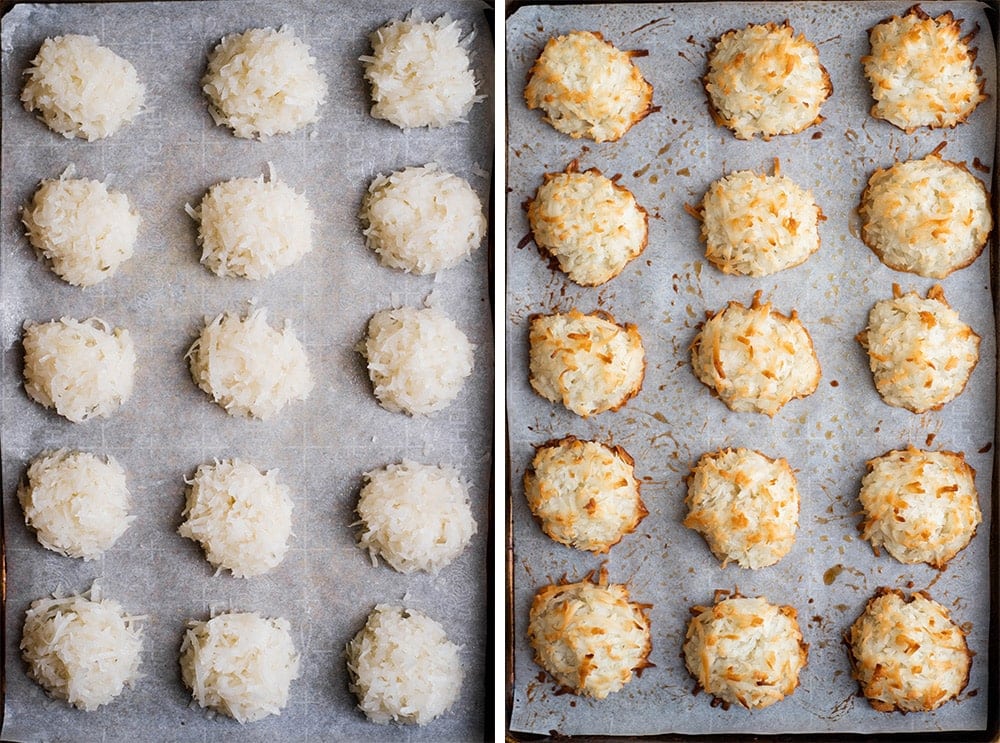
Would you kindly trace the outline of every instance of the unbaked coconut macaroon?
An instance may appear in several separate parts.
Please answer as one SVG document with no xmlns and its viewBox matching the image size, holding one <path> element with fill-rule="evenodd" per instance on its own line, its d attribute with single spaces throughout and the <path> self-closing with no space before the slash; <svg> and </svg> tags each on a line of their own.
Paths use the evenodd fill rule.
<svg viewBox="0 0 1000 743">
<path fill-rule="evenodd" d="M 558 130 L 575 138 L 586 137 L 597 142 L 616 141 L 632 127 L 654 110 L 652 103 L 653 88 L 644 78 L 633 60 L 647 52 L 623 51 L 604 39 L 600 32 L 574 31 L 564 35 L 550 38 L 530 70 L 524 96 L 529 109 L 542 109 L 545 121 Z"/>
<path fill-rule="evenodd" d="M 529 507 L 546 535 L 561 544 L 599 554 L 606 553 L 627 534 L 633 532 L 639 523 L 648 514 L 640 495 L 640 483 L 634 472 L 634 461 L 624 448 L 570 436 L 538 446 L 532 461 L 523 478 L 525 493 Z"/>
<path fill-rule="evenodd" d="M 993 225 L 988 195 L 983 183 L 969 172 L 965 164 L 943 160 L 938 153 L 939 149 L 922 159 L 896 163 L 888 169 L 878 169 L 872 174 L 862 195 L 859 210 L 862 239 L 885 264 L 894 270 L 911 272 L 925 277 L 943 278 L 956 270 L 969 265 L 981 254 Z"/>
<path fill-rule="evenodd" d="M 749 24 L 745 29 L 733 29 L 722 35 L 708 54 L 708 70 L 703 82 L 708 98 L 710 113 L 717 124 L 730 128 L 738 139 L 750 139 L 759 134 L 766 140 L 776 135 L 796 133 L 824 121 L 819 109 L 833 91 L 828 72 L 820 63 L 817 47 L 802 34 L 797 35 L 787 21 L 782 24 Z"/>
<path fill-rule="evenodd" d="M 585 286 L 598 286 L 617 276 L 629 262 L 642 253 L 648 242 L 648 214 L 627 188 L 606 177 L 595 167 L 580 173 L 575 159 L 567 167 L 565 172 L 544 173 L 543 182 L 528 205 L 527 214 L 534 241 L 542 252 L 555 258 L 560 268 L 576 283 Z"/>
<path fill-rule="evenodd" d="M 930 17 L 916 4 L 901 16 L 894 16 L 877 24 L 869 30 L 870 53 L 862 57 L 861 61 L 875 102 L 871 109 L 871 116 L 886 121 L 910 133 L 923 125 L 932 128 L 953 127 L 965 121 L 985 98 L 985 81 L 975 63 L 977 50 L 969 47 L 975 31 L 963 37 L 959 20 L 949 11 L 935 18 Z"/>
<path fill-rule="evenodd" d="M 634 324 L 620 325 L 608 312 L 598 311 L 586 315 L 575 310 L 547 315 L 533 315 L 530 319 L 529 344 L 529 380 L 533 389 L 544 398 L 562 405 L 584 418 L 601 412 L 618 410 L 641 390 L 645 372 L 645 350 L 637 328 Z"/>
<path fill-rule="evenodd" d="M 54 131 L 68 138 L 76 137 L 92 141 L 110 136 L 118 131 L 122 125 L 131 122 L 143 105 L 145 91 L 132 64 L 100 44 L 95 36 L 67 35 L 46 39 L 25 73 L 27 79 L 20 98 L 27 111 L 37 111 L 40 118 Z"/>
<path fill-rule="evenodd" d="M 800 673 L 807 663 L 809 646 L 804 642 L 797 620 L 797 612 L 793 607 L 770 604 L 764 597 L 748 598 L 736 594 L 720 600 L 718 592 L 714 606 L 693 606 L 682 653 L 688 670 L 701 688 L 725 705 L 738 704 L 749 710 L 765 708 L 791 695 L 798 685 Z"/>
<path fill-rule="evenodd" d="M 710 186 L 698 208 L 688 210 L 702 222 L 701 235 L 706 244 L 706 258 L 724 273 L 758 277 L 768 275 L 803 263 L 820 248 L 819 224 L 825 217 L 810 192 L 780 173 L 780 163 L 776 158 L 773 175 L 744 171 L 734 172 L 716 181 Z"/>
<path fill-rule="evenodd" d="M 809 333 L 799 320 L 795 309 L 787 316 L 773 309 L 770 303 L 761 303 L 761 291 L 757 291 L 749 308 L 733 300 L 722 310 L 710 315 L 692 344 L 691 351 L 692 368 L 699 380 L 713 391 L 732 411 L 764 413 L 772 417 L 790 400 L 808 396 L 816 390 L 822 372 Z"/>
<path fill-rule="evenodd" d="M 795 474 L 785 459 L 772 459 L 759 452 L 743 448 L 719 450 L 702 455 L 687 478 L 687 495 L 685 501 L 689 512 L 682 524 L 702 534 L 712 552 L 722 563 L 723 568 L 732 560 L 744 568 L 755 569 L 775 564 L 793 548 L 798 524 L 800 501 Z"/>
<path fill-rule="evenodd" d="M 933 710 L 959 695 L 968 682 L 972 660 L 963 629 L 953 621 L 947 609 L 922 591 L 913 592 L 908 599 L 903 590 L 881 587 L 867 603 L 864 610 L 844 636 L 853 675 L 872 707 L 879 712 L 908 712 Z"/>
<path fill-rule="evenodd" d="M 867 327 L 856 338 L 868 353 L 876 388 L 887 404 L 919 413 L 938 409 L 961 394 L 978 361 L 980 338 L 947 303 L 941 285 L 930 287 L 925 300 L 913 291 L 903 294 L 898 285 L 893 284 L 893 298 L 877 302 L 870 312 Z"/>
<path fill-rule="evenodd" d="M 949 561 L 971 541 L 982 518 L 975 483 L 975 470 L 964 461 L 964 454 L 947 451 L 924 451 L 910 446 L 904 450 L 891 451 L 868 462 L 859 497 L 865 518 L 859 526 L 862 538 L 869 540 L 877 556 L 883 546 L 894 558 L 905 564 L 926 563 L 937 569 L 944 569 Z"/>
<path fill-rule="evenodd" d="M 562 687 L 575 694 L 601 699 L 620 690 L 637 674 L 650 665 L 648 657 L 652 647 L 648 611 L 651 606 L 630 601 L 628 587 L 620 584 L 608 585 L 606 571 L 602 568 L 599 577 L 593 582 L 588 578 L 576 583 L 546 585 L 538 591 L 531 605 L 527 635 L 535 654 L 535 661 Z"/>
</svg>

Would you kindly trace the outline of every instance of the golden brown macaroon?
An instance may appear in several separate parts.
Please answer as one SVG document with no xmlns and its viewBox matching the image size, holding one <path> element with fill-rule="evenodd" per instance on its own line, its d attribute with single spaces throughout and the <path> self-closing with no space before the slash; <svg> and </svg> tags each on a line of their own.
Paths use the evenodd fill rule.
<svg viewBox="0 0 1000 743">
<path fill-rule="evenodd" d="M 720 37 L 708 55 L 708 71 L 703 81 L 707 93 L 710 113 L 717 124 L 730 128 L 738 139 L 750 139 L 759 134 L 765 141 L 776 135 L 796 133 L 824 121 L 819 109 L 834 90 L 827 71 L 820 63 L 818 51 L 815 45 L 801 34 L 797 36 L 786 20 L 781 24 L 749 24 L 746 28 L 730 30 Z"/>
<path fill-rule="evenodd" d="M 645 56 L 645 52 L 619 50 L 598 32 L 574 31 L 564 35 L 550 38 L 530 70 L 524 94 L 529 109 L 543 109 L 545 121 L 558 130 L 574 138 L 587 137 L 597 142 L 616 141 L 635 124 L 653 111 L 652 100 L 653 89 L 633 62 L 634 57 Z"/>
<path fill-rule="evenodd" d="M 880 587 L 844 637 L 854 678 L 859 682 L 861 691 L 875 710 L 882 712 L 901 711 L 932 711 L 956 696 L 967 686 L 972 659 L 963 629 L 952 620 L 948 610 L 923 591 L 914 592 L 908 599 L 902 590 Z"/>
<path fill-rule="evenodd" d="M 875 102 L 871 109 L 871 116 L 887 121 L 910 134 L 920 127 L 940 128 L 953 127 L 965 121 L 985 98 L 985 81 L 975 63 L 977 49 L 969 47 L 975 31 L 963 37 L 960 22 L 948 11 L 933 19 L 917 5 L 912 6 L 903 16 L 894 16 L 877 24 L 869 30 L 870 53 L 861 59 L 865 75 L 871 84 L 872 95 Z"/>
<path fill-rule="evenodd" d="M 538 446 L 531 464 L 524 476 L 525 495 L 529 506 L 545 534 L 559 543 L 598 554 L 605 553 L 628 533 L 632 532 L 647 513 L 640 495 L 640 484 L 634 474 L 634 461 L 624 448 L 568 436 Z"/>
<path fill-rule="evenodd" d="M 919 413 L 938 409 L 961 394 L 978 361 L 980 338 L 947 303 L 941 285 L 930 287 L 925 300 L 913 291 L 903 294 L 898 285 L 893 284 L 893 299 L 878 301 L 870 311 L 868 325 L 856 338 L 868 353 L 876 388 L 887 404 Z"/>
</svg>

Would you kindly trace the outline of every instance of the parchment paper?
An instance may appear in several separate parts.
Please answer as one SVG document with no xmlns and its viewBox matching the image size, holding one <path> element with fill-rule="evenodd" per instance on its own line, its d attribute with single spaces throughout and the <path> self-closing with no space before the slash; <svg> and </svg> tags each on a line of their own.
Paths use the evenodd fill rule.
<svg viewBox="0 0 1000 743">
<path fill-rule="evenodd" d="M 170 2 L 15 7 L 3 20 L 2 259 L 2 430 L 4 514 L 7 568 L 5 740 L 435 740 L 466 741 L 483 737 L 485 715 L 486 585 L 493 365 L 485 244 L 464 264 L 435 277 L 414 277 L 381 266 L 364 244 L 356 216 L 363 193 L 375 174 L 434 161 L 468 180 L 487 204 L 492 146 L 492 38 L 482 3 L 439 1 L 420 4 L 425 18 L 448 12 L 476 33 L 471 56 L 485 101 L 475 106 L 467 123 L 442 130 L 405 132 L 369 116 L 370 101 L 358 57 L 369 50 L 368 33 L 411 10 L 412 2 Z M 141 680 L 110 705 L 88 714 L 51 699 L 27 677 L 17 648 L 28 603 L 53 591 L 85 591 L 95 580 L 132 614 L 147 615 Z M 470 482 L 478 533 L 466 553 L 436 576 L 403 576 L 383 564 L 375 568 L 355 542 L 354 510 L 363 472 L 404 458 L 456 465 Z M 403 603 L 440 621 L 461 650 L 465 679 L 460 699 L 449 713 L 423 728 L 374 725 L 355 709 L 342 652 L 376 603 Z M 241 140 L 211 122 L 199 84 L 209 50 L 227 33 L 287 24 L 308 44 L 330 86 L 319 122 L 303 131 L 258 142 Z M 180 679 L 177 658 L 185 623 L 230 608 L 289 618 L 303 664 L 283 714 L 243 726 L 225 717 L 211 718 L 195 705 Z M 281 565 L 266 576 L 245 580 L 214 572 L 197 544 L 176 535 L 184 503 L 184 481 L 203 462 L 236 455 L 280 474 L 294 500 L 292 547 Z M 183 355 L 206 319 L 226 310 L 245 310 L 254 298 L 276 324 L 289 321 L 306 347 L 317 384 L 307 402 L 295 403 L 266 423 L 229 417 L 192 383 Z M 283 181 L 306 193 L 317 216 L 314 250 L 296 265 L 262 282 L 218 278 L 199 264 L 195 224 L 183 211 L 218 180 L 264 173 L 270 161 Z M 100 316 L 131 331 L 139 353 L 135 394 L 112 418 L 74 425 L 28 400 L 21 385 L 21 324 L 64 316 Z M 26 528 L 14 493 L 28 461 L 43 449 L 70 447 L 115 455 L 127 471 L 136 521 L 104 559 L 85 563 L 44 550 Z M 129 195 L 143 218 L 136 254 L 112 279 L 86 291 L 66 285 L 34 258 L 17 214 L 43 177 L 57 177 L 70 162 L 81 176 L 102 179 Z M 92 34 L 133 63 L 147 88 L 147 112 L 109 139 L 90 144 L 57 136 L 18 105 L 21 73 L 45 37 L 66 33 Z M 430 295 L 477 345 L 474 374 L 453 406 L 431 417 L 412 418 L 382 410 L 372 395 L 363 359 L 354 351 L 372 314 L 391 305 L 420 305 Z"/>
<path fill-rule="evenodd" d="M 507 357 L 514 542 L 514 687 L 511 730 L 576 734 L 847 732 L 977 729 L 985 727 L 988 691 L 989 544 L 996 371 L 989 254 L 942 281 L 948 300 L 983 338 L 979 364 L 964 394 L 937 412 L 918 415 L 883 404 L 875 391 L 865 353 L 855 339 L 875 301 L 892 296 L 892 283 L 924 293 L 935 281 L 891 271 L 860 241 L 855 207 L 870 173 L 899 159 L 920 158 L 946 140 L 945 158 L 965 162 L 989 185 L 995 134 L 995 53 L 982 6 L 962 2 L 921 4 L 932 16 L 952 8 L 968 32 L 978 23 L 979 59 L 991 97 L 957 130 L 906 133 L 868 116 L 871 101 L 859 60 L 868 50 L 866 30 L 883 18 L 906 11 L 908 3 L 866 3 L 738 3 L 523 7 L 508 20 L 508 286 Z M 926 589 L 965 626 L 974 656 L 970 684 L 957 700 L 930 714 L 878 714 L 857 694 L 841 639 L 877 586 Z M 634 601 L 652 603 L 653 667 L 603 701 L 557 694 L 535 663 L 525 636 L 530 600 L 538 588 L 565 575 L 575 581 L 606 561 L 612 582 L 628 582 Z M 970 546 L 942 574 L 924 565 L 904 566 L 858 538 L 857 494 L 867 459 L 906 445 L 963 451 L 976 472 L 984 521 Z M 824 124 L 797 135 L 742 143 L 710 120 L 701 83 L 709 41 L 732 27 L 787 19 L 817 45 L 836 92 L 823 106 Z M 811 655 L 796 692 L 780 703 L 758 712 L 712 707 L 709 694 L 697 694 L 680 656 L 691 605 L 712 603 L 714 589 L 735 589 L 795 607 Z M 748 303 L 757 288 L 784 313 L 796 308 L 814 340 L 824 374 L 816 394 L 790 403 L 774 417 L 732 413 L 699 383 L 690 370 L 688 348 L 706 311 L 721 309 L 730 298 Z M 751 571 L 732 565 L 723 571 L 698 534 L 683 527 L 685 476 L 702 452 L 741 445 L 786 458 L 797 471 L 802 501 L 798 537 L 792 552 L 774 567 Z M 579 288 L 548 268 L 534 246 L 516 247 L 529 230 L 520 204 L 532 196 L 546 171 L 561 171 L 573 159 L 621 179 L 651 213 L 649 247 L 620 276 L 601 289 Z M 535 445 L 567 434 L 615 442 L 633 454 L 649 516 L 605 558 L 564 548 L 545 537 L 528 513 L 520 482 Z M 731 170 L 770 170 L 777 156 L 783 173 L 812 191 L 828 219 L 820 225 L 822 248 L 803 265 L 762 279 L 725 276 L 705 261 L 697 221 L 684 212 L 684 203 L 697 204 L 710 183 Z M 527 70 L 548 38 L 574 29 L 597 30 L 620 48 L 650 50 L 636 62 L 654 87 L 654 103 L 662 107 L 615 143 L 596 144 L 558 134 L 522 103 Z M 527 383 L 527 319 L 531 312 L 607 309 L 621 322 L 635 322 L 644 338 L 648 365 L 643 391 L 620 411 L 583 420 L 533 394 Z"/>
</svg>

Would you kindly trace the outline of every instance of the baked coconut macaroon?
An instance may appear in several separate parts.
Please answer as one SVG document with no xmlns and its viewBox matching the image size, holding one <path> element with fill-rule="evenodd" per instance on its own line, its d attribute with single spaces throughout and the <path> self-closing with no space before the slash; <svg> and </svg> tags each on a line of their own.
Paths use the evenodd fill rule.
<svg viewBox="0 0 1000 743">
<path fill-rule="evenodd" d="M 896 163 L 889 168 L 876 170 L 870 178 L 861 198 L 859 209 L 862 239 L 884 264 L 893 269 L 932 278 L 943 278 L 975 261 L 985 246 L 992 228 L 992 219 L 987 191 L 982 182 L 970 173 L 965 164 L 943 160 L 936 151 L 922 159 Z"/>
<path fill-rule="evenodd" d="M 530 466 L 524 475 L 524 487 L 528 505 L 546 535 L 561 544 L 599 554 L 606 553 L 627 534 L 633 532 L 639 523 L 648 513 L 641 499 L 639 482 L 634 473 L 634 461 L 625 449 L 570 436 L 538 446 Z"/>
<path fill-rule="evenodd" d="M 595 167 L 580 173 L 575 160 L 567 166 L 566 172 L 544 173 L 543 182 L 528 205 L 527 213 L 533 239 L 542 252 L 554 258 L 560 267 L 574 282 L 583 286 L 596 286 L 607 282 L 619 274 L 628 263 L 643 252 L 648 242 L 648 214 L 627 188 L 608 178 Z"/>
<path fill-rule="evenodd" d="M 758 277 L 769 275 L 804 262 L 821 247 L 818 226 L 825 218 L 810 192 L 780 173 L 780 163 L 776 158 L 773 175 L 744 171 L 734 172 L 716 181 L 710 186 L 698 208 L 688 210 L 702 222 L 701 235 L 706 244 L 706 259 L 724 273 Z"/>
<path fill-rule="evenodd" d="M 925 299 L 913 291 L 903 294 L 898 285 L 893 284 L 893 298 L 877 302 L 870 312 L 868 326 L 856 337 L 868 353 L 876 388 L 887 404 L 919 413 L 938 409 L 961 394 L 978 361 L 980 338 L 948 304 L 940 285 L 931 286 Z"/>
<path fill-rule="evenodd" d="M 795 309 L 787 316 L 773 309 L 770 303 L 761 303 L 761 291 L 757 291 L 749 308 L 733 300 L 722 310 L 710 315 L 691 345 L 692 368 L 698 379 L 715 393 L 733 411 L 762 413 L 772 417 L 790 400 L 808 396 L 816 390 L 822 372 L 809 333 L 799 320 Z"/>
<path fill-rule="evenodd" d="M 790 551 L 794 544 L 799 519 L 800 499 L 795 474 L 785 459 L 772 459 L 759 452 L 743 448 L 721 450 L 702 455 L 687 478 L 687 495 L 685 501 L 689 512 L 682 524 L 702 534 L 712 552 L 722 563 L 723 568 L 732 560 L 744 568 L 755 569 L 775 564 Z"/>
<path fill-rule="evenodd" d="M 608 585 L 606 572 L 602 569 L 595 583 L 588 578 L 576 583 L 547 585 L 538 591 L 532 602 L 527 633 L 529 641 L 535 652 L 535 661 L 552 676 L 561 687 L 575 694 L 601 699 L 620 690 L 637 674 L 650 665 L 647 659 L 652 647 L 649 621 L 646 613 L 651 606 L 630 601 L 627 586 L 619 584 Z"/>
<path fill-rule="evenodd" d="M 964 454 L 947 451 L 923 451 L 910 446 L 904 450 L 891 451 L 868 462 L 859 495 L 864 517 L 859 527 L 862 537 L 870 542 L 877 555 L 883 546 L 894 558 L 905 564 L 926 563 L 937 569 L 943 569 L 954 556 L 968 545 L 982 519 L 975 482 L 975 470 L 964 461 Z"/>
<path fill-rule="evenodd" d="M 560 403 L 582 417 L 620 408 L 640 391 L 645 373 L 645 350 L 636 325 L 619 325 L 609 313 L 601 311 L 585 314 L 572 310 L 567 313 L 531 316 L 529 337 L 530 349 L 529 363 L 530 384 L 537 393 L 550 401 Z"/>
<path fill-rule="evenodd" d="M 933 19 L 915 4 L 903 16 L 894 16 L 877 24 L 869 30 L 870 52 L 861 59 L 865 75 L 870 82 L 874 104 L 871 109 L 872 117 L 886 121 L 910 133 L 920 127 L 940 128 L 953 127 L 965 121 L 985 98 L 985 81 L 975 63 L 977 50 L 969 45 L 976 31 L 962 37 L 961 21 L 955 19 L 950 10 Z"/>
<path fill-rule="evenodd" d="M 600 142 L 618 140 L 633 126 L 653 111 L 652 100 L 653 89 L 632 60 L 636 57 L 645 56 L 646 52 L 619 50 L 597 31 L 574 31 L 564 35 L 550 38 L 530 70 L 524 96 L 529 109 L 542 109 L 545 121 L 558 130 L 575 138 L 585 137 Z"/>
<path fill-rule="evenodd" d="M 736 138 L 747 140 L 759 135 L 766 140 L 777 135 L 797 133 L 824 120 L 819 110 L 833 90 L 827 70 L 821 65 L 817 47 L 801 34 L 797 36 L 787 21 L 782 24 L 749 24 L 745 29 L 733 29 L 722 35 L 708 54 L 708 70 L 703 82 L 708 98 L 710 114 L 715 122 L 732 130 Z"/>
<path fill-rule="evenodd" d="M 749 710 L 767 707 L 792 694 L 798 685 L 800 672 L 808 662 L 808 646 L 803 640 L 794 607 L 770 604 L 764 597 L 748 598 L 736 594 L 720 600 L 718 591 L 714 606 L 695 606 L 691 608 L 692 617 L 688 625 L 683 650 L 686 667 L 699 686 L 726 706 L 736 703 Z"/>
<path fill-rule="evenodd" d="M 844 636 L 854 679 L 858 680 L 861 691 L 875 710 L 882 712 L 933 711 L 962 692 L 968 682 L 972 659 L 963 629 L 952 620 L 947 609 L 922 591 L 913 592 L 908 599 L 902 590 L 880 587 Z"/>
</svg>

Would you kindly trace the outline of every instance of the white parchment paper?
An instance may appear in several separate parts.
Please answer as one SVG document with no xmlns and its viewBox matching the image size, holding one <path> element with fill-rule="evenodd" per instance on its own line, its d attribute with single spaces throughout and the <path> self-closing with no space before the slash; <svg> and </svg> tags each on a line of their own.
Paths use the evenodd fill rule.
<svg viewBox="0 0 1000 743">
<path fill-rule="evenodd" d="M 950 302 L 983 338 L 980 361 L 963 395 L 937 412 L 918 415 L 882 403 L 872 383 L 866 355 L 855 339 L 875 301 L 892 296 L 892 283 L 924 293 L 935 281 L 891 271 L 860 241 L 855 207 L 870 173 L 899 159 L 920 158 L 945 141 L 944 157 L 965 162 L 989 185 L 995 138 L 996 63 L 993 41 L 982 6 L 974 3 L 923 3 L 933 16 L 951 8 L 969 32 L 978 24 L 979 59 L 991 97 L 957 130 L 904 132 L 868 116 L 871 100 L 859 60 L 868 50 L 866 30 L 883 18 L 906 11 L 908 3 L 795 3 L 627 4 L 521 8 L 508 21 L 507 92 L 508 114 L 507 357 L 514 554 L 514 679 L 511 730 L 573 734 L 848 732 L 980 729 L 986 725 L 988 687 L 989 543 L 996 373 L 989 253 L 941 282 Z M 969 686 L 959 699 L 929 714 L 879 714 L 857 695 L 841 638 L 878 585 L 927 590 L 969 629 L 968 641 L 975 654 Z M 524 633 L 531 599 L 539 587 L 565 576 L 575 581 L 605 562 L 613 582 L 628 582 L 634 600 L 652 604 L 653 667 L 603 702 L 556 692 L 534 661 Z M 976 472 L 984 521 L 972 543 L 942 572 L 874 556 L 870 545 L 858 538 L 857 494 L 867 459 L 906 445 L 963 451 Z M 787 19 L 817 45 L 835 89 L 822 111 L 827 121 L 798 135 L 742 143 L 710 120 L 701 83 L 709 41 L 732 27 Z M 794 695 L 764 711 L 714 708 L 705 693 L 697 695 L 680 655 L 690 606 L 711 603 L 715 588 L 734 589 L 795 607 L 811 654 Z M 705 314 L 733 299 L 748 303 L 757 288 L 783 312 L 797 309 L 816 346 L 824 373 L 817 393 L 787 405 L 774 417 L 731 413 L 690 371 L 688 348 Z M 787 458 L 798 474 L 802 503 L 797 545 L 779 564 L 756 571 L 720 567 L 699 535 L 683 527 L 685 476 L 702 452 L 742 445 Z M 649 247 L 623 273 L 603 288 L 580 288 L 549 268 L 534 246 L 517 247 L 529 230 L 520 204 L 533 195 L 545 172 L 559 171 L 577 157 L 581 166 L 617 175 L 651 214 Z M 634 456 L 649 516 L 605 558 L 564 548 L 545 537 L 528 513 L 520 480 L 537 444 L 569 434 L 621 444 Z M 723 275 L 704 260 L 697 221 L 684 212 L 684 203 L 697 204 L 711 182 L 734 169 L 770 170 L 777 156 L 783 173 L 812 191 L 824 212 L 820 251 L 803 265 L 762 279 Z M 620 48 L 649 50 L 637 63 L 654 88 L 654 103 L 661 107 L 614 144 L 572 140 L 551 128 L 522 102 L 527 71 L 548 37 L 575 29 L 599 31 Z M 533 394 L 527 382 L 528 315 L 572 308 L 609 310 L 620 322 L 635 322 L 644 338 L 648 365 L 643 391 L 620 411 L 583 420 Z"/>
<path fill-rule="evenodd" d="M 482 3 L 444 0 L 419 5 L 426 18 L 448 12 L 475 36 L 471 56 L 484 101 L 475 106 L 467 123 L 441 130 L 404 132 L 372 117 L 359 56 L 369 51 L 368 33 L 411 10 L 413 3 L 309 0 L 254 2 L 185 2 L 18 6 L 4 16 L 2 34 L 2 299 L 0 303 L 3 354 L 0 411 L 7 574 L 5 740 L 289 740 L 468 740 L 482 738 L 485 723 L 486 581 L 493 369 L 486 244 L 461 266 L 434 277 L 415 277 L 380 266 L 365 246 L 356 217 L 363 193 L 375 174 L 433 161 L 467 179 L 487 205 L 492 151 L 493 38 Z M 18 649 L 24 613 L 32 600 L 56 591 L 84 591 L 95 581 L 132 614 L 147 615 L 141 680 L 109 706 L 88 714 L 51 699 L 27 677 Z M 403 576 L 384 565 L 373 567 L 351 528 L 362 472 L 405 458 L 457 466 L 469 481 L 479 532 L 466 553 L 436 576 Z M 343 658 L 344 646 L 379 602 L 400 603 L 429 613 L 459 645 L 466 678 L 459 701 L 449 713 L 423 728 L 373 725 L 354 706 Z M 208 52 L 226 33 L 288 24 L 310 48 L 330 88 L 319 122 L 300 132 L 258 142 L 238 139 L 212 122 L 199 86 Z M 230 609 L 288 618 L 303 668 L 282 715 L 244 726 L 224 717 L 213 719 L 194 705 L 180 679 L 177 656 L 186 621 Z M 245 580 L 214 574 L 199 546 L 176 535 L 184 502 L 184 482 L 202 462 L 237 455 L 278 474 L 292 490 L 294 535 L 285 562 L 266 576 Z M 183 355 L 207 317 L 250 306 L 268 307 L 272 323 L 290 322 L 306 348 L 317 384 L 311 396 L 266 422 L 230 418 L 192 383 Z M 218 278 L 199 264 L 195 224 L 185 213 L 215 181 L 265 173 L 270 161 L 281 179 L 307 195 L 316 214 L 315 247 L 301 262 L 262 282 Z M 21 324 L 64 316 L 98 316 L 130 330 L 139 352 L 135 394 L 113 418 L 74 425 L 28 400 L 21 385 Z M 112 279 L 86 291 L 64 284 L 36 259 L 23 234 L 18 212 L 42 178 L 58 176 L 70 162 L 81 176 L 102 179 L 128 194 L 143 218 L 136 254 Z M 84 563 L 44 550 L 26 528 L 14 493 L 28 461 L 43 449 L 70 447 L 114 455 L 126 468 L 136 522 L 101 560 Z M 354 351 L 372 314 L 391 305 L 419 305 L 430 295 L 477 345 L 474 374 L 453 406 L 434 416 L 413 419 L 381 409 L 372 394 L 363 359 Z M 108 140 L 92 143 L 56 136 L 18 104 L 22 72 L 46 37 L 67 33 L 91 34 L 133 63 L 147 89 L 147 111 Z"/>
</svg>

